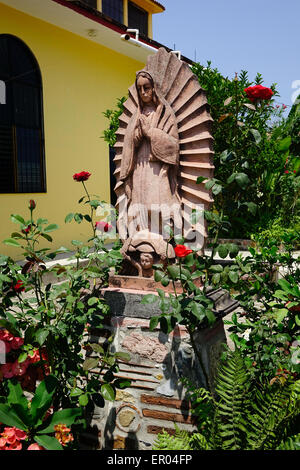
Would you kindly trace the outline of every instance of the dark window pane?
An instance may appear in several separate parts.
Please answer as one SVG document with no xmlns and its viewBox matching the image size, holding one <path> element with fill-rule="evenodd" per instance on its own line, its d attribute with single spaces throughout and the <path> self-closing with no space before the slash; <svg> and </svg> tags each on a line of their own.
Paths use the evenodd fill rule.
<svg viewBox="0 0 300 470">
<path fill-rule="evenodd" d="M 6 84 L 6 104 L 0 104 L 0 193 L 25 192 L 39 192 L 45 190 L 44 173 L 44 155 L 42 109 L 42 96 L 41 77 L 38 65 L 30 49 L 20 40 L 12 35 L 0 35 L 0 65 L 6 73 L 4 80 Z"/>
<path fill-rule="evenodd" d="M 0 79 L 4 80 L 8 78 L 9 74 L 9 63 L 7 46 L 7 42 L 8 41 L 4 40 L 0 42 Z"/>
<path fill-rule="evenodd" d="M 12 90 L 10 82 L 6 82 L 6 104 L 1 104 L 0 107 L 0 126 L 1 124 L 8 125 L 12 125 Z"/>
<path fill-rule="evenodd" d="M 26 46 L 26 50 L 24 45 L 21 41 L 15 40 L 11 40 L 8 44 L 8 48 L 10 56 L 11 70 L 11 75 L 10 79 L 15 82 L 16 80 L 36 85 L 40 85 L 40 80 L 37 65 L 30 50 Z"/>
<path fill-rule="evenodd" d="M 123 23 L 123 0 L 102 0 L 102 13 L 121 23 Z"/>
<path fill-rule="evenodd" d="M 140 33 L 146 35 L 144 36 L 148 36 L 148 13 L 135 5 L 131 2 L 129 0 L 128 5 L 128 24 L 129 28 L 138 29 Z"/>
<path fill-rule="evenodd" d="M 0 192 L 5 193 L 14 192 L 14 148 L 13 131 L 12 127 L 4 126 L 0 125 Z"/>
<path fill-rule="evenodd" d="M 16 130 L 17 158 L 17 172 L 18 188 L 19 192 L 35 192 L 42 191 L 41 182 L 41 160 L 40 156 L 41 152 L 40 130 L 17 127 Z"/>
<path fill-rule="evenodd" d="M 22 83 L 15 83 L 13 87 L 13 101 L 14 121 L 17 126 L 20 126 L 36 128 L 40 127 L 39 118 L 39 105 L 40 93 L 39 89 L 32 87 Z"/>
</svg>

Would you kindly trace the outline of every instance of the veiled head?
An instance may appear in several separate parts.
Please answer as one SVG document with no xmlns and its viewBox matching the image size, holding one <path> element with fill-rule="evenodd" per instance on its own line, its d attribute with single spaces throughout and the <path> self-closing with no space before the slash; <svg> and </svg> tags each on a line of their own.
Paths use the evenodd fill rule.
<svg viewBox="0 0 300 470">
<path fill-rule="evenodd" d="M 135 83 L 141 107 L 151 104 L 157 105 L 158 101 L 154 83 L 152 76 L 148 73 L 143 71 L 137 74 Z"/>
</svg>

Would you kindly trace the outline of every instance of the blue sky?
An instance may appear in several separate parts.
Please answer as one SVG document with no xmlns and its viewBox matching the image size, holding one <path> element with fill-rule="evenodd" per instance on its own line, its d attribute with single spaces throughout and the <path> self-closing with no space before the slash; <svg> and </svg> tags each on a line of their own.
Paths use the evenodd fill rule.
<svg viewBox="0 0 300 470">
<path fill-rule="evenodd" d="M 185 57 L 195 60 L 205 65 L 211 59 L 213 67 L 217 67 L 224 76 L 234 77 L 234 73 L 243 70 L 248 70 L 250 80 L 253 80 L 257 72 L 261 73 L 264 79 L 263 86 L 269 86 L 276 81 L 280 96 L 276 101 L 287 105 L 289 110 L 292 103 L 292 95 L 300 91 L 300 0 L 159 0 L 167 8 L 164 13 L 153 15 L 153 38 L 159 42 L 173 49 L 180 50 Z"/>
</svg>

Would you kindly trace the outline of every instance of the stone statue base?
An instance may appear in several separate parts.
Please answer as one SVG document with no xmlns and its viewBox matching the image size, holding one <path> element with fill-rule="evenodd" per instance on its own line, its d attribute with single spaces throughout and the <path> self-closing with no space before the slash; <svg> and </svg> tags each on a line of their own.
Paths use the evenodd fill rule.
<svg viewBox="0 0 300 470">
<path fill-rule="evenodd" d="M 89 426 L 83 437 L 82 450 L 105 449 L 151 450 L 158 433 L 164 429 L 170 432 L 174 432 L 174 422 L 182 429 L 193 433 L 196 429 L 188 400 L 185 399 L 185 389 L 180 381 L 180 377 L 187 377 L 199 387 L 205 384 L 202 370 L 191 346 L 189 334 L 183 325 L 178 326 L 168 335 L 162 332 L 158 324 L 154 330 L 150 330 L 150 319 L 159 314 L 158 304 L 141 304 L 143 297 L 151 291 L 148 287 L 160 285 L 148 279 L 114 276 L 113 283 L 123 282 L 135 288 L 110 287 L 102 290 L 102 294 L 110 308 L 110 318 L 106 325 L 105 330 L 97 329 L 90 331 L 89 342 L 104 344 L 110 334 L 114 335 L 113 347 L 115 351 L 122 351 L 130 354 L 130 359 L 126 361 L 120 360 L 116 378 L 128 378 L 132 384 L 125 389 L 118 389 L 114 402 L 106 401 L 104 408 L 95 407 Z M 237 303 L 226 296 L 222 289 L 212 290 L 210 295 L 215 305 L 215 310 L 218 320 L 212 328 L 204 328 L 195 333 L 195 340 L 208 375 L 212 383 L 214 382 L 218 360 L 226 342 L 226 337 L 222 317 L 237 307 Z M 149 282 L 147 291 L 137 289 L 144 283 Z"/>
<path fill-rule="evenodd" d="M 157 288 L 164 290 L 165 292 L 172 293 L 174 292 L 173 285 L 171 282 L 167 287 L 162 286 L 160 282 L 157 282 L 152 278 L 136 276 L 116 275 L 111 275 L 109 278 L 109 288 L 132 289 L 146 292 L 148 291 L 153 292 L 157 292 Z M 176 282 L 175 285 L 177 293 L 183 292 L 182 291 L 180 282 Z M 200 283 L 198 283 L 196 287 L 200 287 Z"/>
</svg>

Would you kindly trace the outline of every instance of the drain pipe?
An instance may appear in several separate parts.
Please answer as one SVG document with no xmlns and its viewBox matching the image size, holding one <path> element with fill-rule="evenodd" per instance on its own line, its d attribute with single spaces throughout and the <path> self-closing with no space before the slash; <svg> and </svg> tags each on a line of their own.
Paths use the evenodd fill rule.
<svg viewBox="0 0 300 470">
<path fill-rule="evenodd" d="M 126 34 L 121 35 L 121 40 L 127 41 L 128 42 L 137 47 L 141 47 L 146 49 L 155 53 L 159 50 L 158 49 L 147 44 L 139 40 L 139 30 L 137 29 L 127 29 Z M 181 52 L 179 51 L 170 51 L 173 53 L 178 56 L 178 57 L 181 61 Z M 131 33 L 135 33 L 135 38 L 133 38 L 127 33 Z"/>
</svg>

